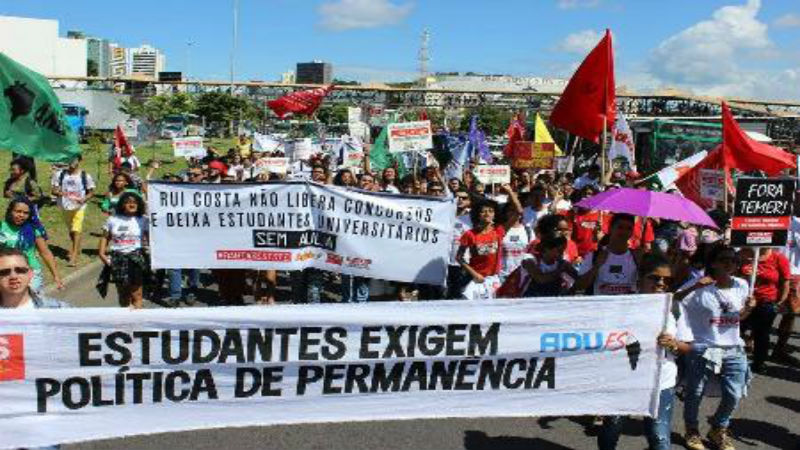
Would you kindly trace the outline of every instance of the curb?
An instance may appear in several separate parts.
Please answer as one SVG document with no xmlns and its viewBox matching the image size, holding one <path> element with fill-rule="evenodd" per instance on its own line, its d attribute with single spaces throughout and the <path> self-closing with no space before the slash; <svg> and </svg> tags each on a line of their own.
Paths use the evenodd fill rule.
<svg viewBox="0 0 800 450">
<path fill-rule="evenodd" d="M 73 272 L 62 279 L 65 289 L 69 289 L 70 285 L 77 281 L 98 267 L 102 265 L 102 261 L 97 260 L 86 265 Z M 45 287 L 44 293 L 48 295 L 58 292 L 57 287 L 53 282 Z"/>
</svg>

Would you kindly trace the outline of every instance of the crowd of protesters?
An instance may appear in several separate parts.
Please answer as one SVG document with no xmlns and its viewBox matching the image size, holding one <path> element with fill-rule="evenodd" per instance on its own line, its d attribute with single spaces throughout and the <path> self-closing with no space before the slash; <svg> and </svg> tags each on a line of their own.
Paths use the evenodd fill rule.
<svg viewBox="0 0 800 450">
<path fill-rule="evenodd" d="M 617 295 L 674 292 L 674 311 L 657 342 L 669 352 L 660 374 L 661 399 L 658 417 L 646 422 L 646 435 L 651 449 L 670 449 L 670 433 L 678 371 L 676 360 L 683 364 L 685 445 L 694 450 L 706 448 L 700 434 L 699 406 L 712 374 L 720 374 L 722 400 L 711 422 L 708 440 L 719 450 L 733 449 L 728 429 L 730 420 L 746 390 L 751 373 L 762 373 L 769 358 L 797 365 L 788 342 L 800 304 L 800 217 L 792 217 L 788 247 L 761 251 L 753 290 L 749 285 L 755 256 L 751 248 L 735 249 L 728 244 L 730 217 L 723 205 L 709 213 L 718 228 L 703 227 L 673 221 L 588 210 L 574 206 L 583 199 L 614 187 L 649 188 L 637 173 L 612 170 L 604 178 L 596 165 L 574 178 L 572 173 L 526 170 L 513 170 L 510 183 L 485 187 L 468 169 L 459 177 L 446 179 L 437 165 L 401 177 L 395 166 L 372 172 L 369 166 L 339 169 L 328 157 L 314 158 L 299 165 L 291 165 L 286 173 L 271 173 L 257 167 L 259 158 L 283 155 L 255 152 L 244 138 L 226 153 L 209 148 L 206 158 L 192 159 L 185 171 L 164 174 L 161 180 L 179 183 L 249 183 L 299 178 L 368 192 L 452 198 L 457 208 L 446 283 L 439 286 L 419 285 L 336 274 L 312 268 L 300 271 L 220 269 L 210 270 L 188 269 L 150 270 L 146 210 L 147 185 L 159 164 L 151 162 L 143 174 L 138 159 L 110 162 L 111 184 L 99 187 L 77 160 L 52 175 L 50 194 L 61 211 L 70 237 L 67 262 L 74 266 L 81 251 L 84 217 L 92 199 L 105 190 L 99 209 L 107 216 L 98 245 L 98 255 L 106 267 L 99 283 L 114 283 L 120 307 L 143 308 L 145 298 L 170 307 L 196 304 L 203 286 L 216 285 L 217 305 L 243 305 L 250 294 L 255 304 L 336 302 L 351 303 L 388 300 L 487 299 L 502 297 L 552 297 L 566 295 Z M 38 212 L 48 194 L 36 183 L 31 162 L 22 158 L 13 160 L 3 194 L 11 200 L 0 228 L 0 299 L 5 307 L 64 307 L 42 295 L 44 265 L 59 288 L 63 285 Z M 615 449 L 624 418 L 608 416 L 599 421 L 598 448 Z M 770 355 L 770 333 L 780 315 L 779 338 Z M 20 292 L 20 285 L 30 286 L 30 297 Z"/>
</svg>

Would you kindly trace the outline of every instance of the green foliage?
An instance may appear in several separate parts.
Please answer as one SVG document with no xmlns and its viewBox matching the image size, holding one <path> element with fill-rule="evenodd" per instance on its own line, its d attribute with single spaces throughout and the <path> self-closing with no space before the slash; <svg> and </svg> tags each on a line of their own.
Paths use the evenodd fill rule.
<svg viewBox="0 0 800 450">
<path fill-rule="evenodd" d="M 331 105 L 324 105 L 316 112 L 318 120 L 328 126 L 339 124 L 346 124 L 348 121 L 348 106 L 343 104 L 335 104 Z"/>
<path fill-rule="evenodd" d="M 466 111 L 460 124 L 460 131 L 469 132 L 470 122 L 473 115 L 478 115 L 478 125 L 484 132 L 488 136 L 495 136 L 504 134 L 507 129 L 513 115 L 513 111 L 487 106 L 483 106 L 476 108 L 472 108 Z"/>
</svg>

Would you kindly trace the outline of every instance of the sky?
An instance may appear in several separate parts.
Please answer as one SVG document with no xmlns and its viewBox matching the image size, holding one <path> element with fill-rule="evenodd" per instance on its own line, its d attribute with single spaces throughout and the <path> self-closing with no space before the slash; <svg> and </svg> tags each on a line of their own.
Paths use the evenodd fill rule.
<svg viewBox="0 0 800 450">
<path fill-rule="evenodd" d="M 333 63 L 336 78 L 363 81 L 397 81 L 414 79 L 418 66 L 417 57 L 423 29 L 431 30 L 429 71 L 502 74 L 568 78 L 588 51 L 598 42 L 607 27 L 614 33 L 617 83 L 642 92 L 671 87 L 700 94 L 769 99 L 800 99 L 800 10 L 797 0 L 415 0 L 240 0 L 235 71 L 237 80 L 278 80 L 282 72 L 293 70 L 296 62 L 319 59 Z M 134 2 L 111 2 L 103 0 L 0 0 L 0 15 L 59 19 L 62 36 L 69 30 L 78 30 L 132 47 L 147 43 L 167 53 L 167 70 L 188 72 L 192 79 L 229 79 L 233 34 L 233 0 L 138 0 Z"/>
</svg>

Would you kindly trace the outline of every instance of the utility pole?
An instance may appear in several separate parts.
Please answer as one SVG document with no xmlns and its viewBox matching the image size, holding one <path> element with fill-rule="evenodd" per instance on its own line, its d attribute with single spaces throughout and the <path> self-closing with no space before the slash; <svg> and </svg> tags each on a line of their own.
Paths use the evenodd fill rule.
<svg viewBox="0 0 800 450">
<path fill-rule="evenodd" d="M 185 75 L 186 81 L 190 81 L 191 63 L 191 51 L 192 47 L 195 43 L 194 41 L 190 40 L 189 39 L 186 43 L 187 47 L 186 54 L 186 64 Z"/>
<path fill-rule="evenodd" d="M 238 33 L 238 20 L 239 0 L 233 0 L 233 29 L 232 44 L 230 66 L 230 84 L 231 94 L 233 94 L 234 85 L 235 69 L 236 53 L 237 49 Z"/>
</svg>

